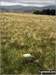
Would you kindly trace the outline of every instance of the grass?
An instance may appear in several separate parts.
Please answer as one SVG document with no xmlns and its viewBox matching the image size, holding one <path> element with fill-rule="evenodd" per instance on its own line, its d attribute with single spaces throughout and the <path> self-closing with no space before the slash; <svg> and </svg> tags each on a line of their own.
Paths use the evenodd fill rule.
<svg viewBox="0 0 56 75">
<path fill-rule="evenodd" d="M 43 70 L 55 70 L 55 16 L 41 15 L 26 14 L 10 13 L 3 12 L 1 13 L 0 11 L 1 16 L 2 14 L 1 19 L 1 58 L 2 56 L 1 61 L 1 73 L 4 74 L 40 74 L 40 71 Z M 37 59 L 33 61 L 32 60 L 31 62 L 32 58 L 24 58 L 23 55 L 24 54 L 26 53 L 29 53 Z"/>
</svg>

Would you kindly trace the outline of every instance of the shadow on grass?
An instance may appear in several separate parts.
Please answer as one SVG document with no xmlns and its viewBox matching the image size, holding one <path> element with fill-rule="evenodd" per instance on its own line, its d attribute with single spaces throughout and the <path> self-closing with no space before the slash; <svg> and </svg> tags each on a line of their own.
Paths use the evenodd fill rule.
<svg viewBox="0 0 56 75">
<path fill-rule="evenodd" d="M 15 48 L 20 50 L 25 49 L 29 49 L 31 47 L 27 45 L 21 45 L 15 42 L 13 43 L 11 43 L 9 44 L 11 48 Z"/>
</svg>

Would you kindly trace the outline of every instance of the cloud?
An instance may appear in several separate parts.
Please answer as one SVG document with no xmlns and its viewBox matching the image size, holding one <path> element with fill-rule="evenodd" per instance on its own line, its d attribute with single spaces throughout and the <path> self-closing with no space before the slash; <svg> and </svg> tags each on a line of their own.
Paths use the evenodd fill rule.
<svg viewBox="0 0 56 75">
<path fill-rule="evenodd" d="M 55 0 L 1 0 L 1 5 L 4 6 L 6 6 L 16 5 L 29 6 L 37 6 L 41 7 L 49 5 L 54 5 L 55 4 Z"/>
<path fill-rule="evenodd" d="M 36 1 L 42 1 L 40 2 L 45 1 L 56 1 L 54 0 L 2 0 L 0 1 L 10 2 L 14 2 L 25 1 L 33 1 L 31 2 Z"/>
</svg>

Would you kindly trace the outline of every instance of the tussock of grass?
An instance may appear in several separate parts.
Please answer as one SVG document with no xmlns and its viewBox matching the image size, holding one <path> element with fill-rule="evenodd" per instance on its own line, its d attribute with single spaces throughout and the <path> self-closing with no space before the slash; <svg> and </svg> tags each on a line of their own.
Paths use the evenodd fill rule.
<svg viewBox="0 0 56 75">
<path fill-rule="evenodd" d="M 10 13 L 6 13 L 4 12 L 0 15 L 2 15 L 1 18 L 1 47 L 2 45 L 1 50 L 1 54 L 2 58 L 1 63 L 2 66 L 1 67 L 2 74 L 39 74 L 41 70 L 55 70 L 55 25 L 54 27 L 55 21 L 55 16 L 41 15 L 24 14 Z M 21 56 L 26 53 L 30 53 L 33 57 L 34 55 L 34 58 L 28 58 L 27 59 Z M 34 62 L 33 60 L 34 59 Z"/>
</svg>

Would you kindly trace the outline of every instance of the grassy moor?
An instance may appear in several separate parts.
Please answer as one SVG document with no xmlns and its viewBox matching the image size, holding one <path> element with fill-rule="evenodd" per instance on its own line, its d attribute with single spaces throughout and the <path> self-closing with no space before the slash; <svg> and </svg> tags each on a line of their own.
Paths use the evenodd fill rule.
<svg viewBox="0 0 56 75">
<path fill-rule="evenodd" d="M 37 15 L 33 14 L 15 13 L 3 12 L 1 13 L 0 11 L 1 17 L 1 73 L 4 74 L 40 74 L 40 71 L 43 70 L 55 70 L 55 16 L 47 15 Z M 33 56 L 31 57 L 26 57 L 22 56 L 25 54 L 30 54 Z"/>
</svg>

